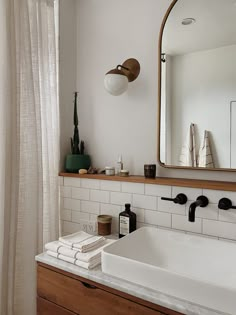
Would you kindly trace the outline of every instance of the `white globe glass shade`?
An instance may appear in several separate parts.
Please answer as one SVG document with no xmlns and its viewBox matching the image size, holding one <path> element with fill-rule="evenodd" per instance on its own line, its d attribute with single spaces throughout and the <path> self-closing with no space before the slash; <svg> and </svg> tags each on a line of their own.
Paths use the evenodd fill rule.
<svg viewBox="0 0 236 315">
<path fill-rule="evenodd" d="M 106 90 L 111 94 L 115 96 L 121 95 L 123 93 L 128 89 L 128 79 L 125 75 L 115 74 L 106 74 L 104 80 L 104 85 Z"/>
</svg>

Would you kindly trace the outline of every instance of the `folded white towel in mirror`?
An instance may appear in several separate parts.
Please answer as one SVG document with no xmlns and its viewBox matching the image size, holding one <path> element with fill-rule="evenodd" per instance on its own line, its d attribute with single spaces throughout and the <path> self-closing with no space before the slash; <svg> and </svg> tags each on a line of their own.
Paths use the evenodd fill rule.
<svg viewBox="0 0 236 315">
<path fill-rule="evenodd" d="M 79 250 L 81 252 L 87 252 L 91 250 L 95 249 L 99 247 L 104 243 L 106 239 L 102 236 L 97 236 L 91 235 L 83 231 L 79 231 L 79 232 L 66 236 L 62 237 L 59 238 L 59 242 L 60 242 L 65 246 L 71 249 Z"/>
<path fill-rule="evenodd" d="M 65 256 L 85 262 L 90 262 L 100 258 L 103 248 L 114 242 L 116 240 L 105 239 L 104 243 L 98 248 L 97 248 L 85 253 L 80 252 L 80 251 L 75 249 L 71 249 L 63 245 L 58 241 L 50 242 L 45 245 L 45 249 L 55 253 L 64 255 Z"/>
<path fill-rule="evenodd" d="M 64 261 L 78 266 L 87 269 L 91 269 L 101 264 L 101 258 L 96 259 L 91 262 L 84 262 L 77 259 L 76 259 L 56 253 L 57 252 L 49 251 L 49 249 L 46 253 L 51 256 Z"/>
</svg>

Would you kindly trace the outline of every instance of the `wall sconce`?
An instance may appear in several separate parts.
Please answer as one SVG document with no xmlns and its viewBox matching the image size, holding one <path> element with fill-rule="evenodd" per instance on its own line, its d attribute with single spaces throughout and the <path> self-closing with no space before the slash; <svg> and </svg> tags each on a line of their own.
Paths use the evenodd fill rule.
<svg viewBox="0 0 236 315">
<path fill-rule="evenodd" d="M 118 66 L 114 69 L 113 69 L 106 73 L 104 80 L 104 85 L 106 90 L 111 94 L 115 96 L 119 95 L 125 92 L 128 88 L 128 82 L 131 82 L 135 80 L 138 76 L 140 72 L 140 66 L 139 62 L 135 59 L 134 58 L 130 58 L 125 61 L 122 65 L 116 65 Z"/>
</svg>

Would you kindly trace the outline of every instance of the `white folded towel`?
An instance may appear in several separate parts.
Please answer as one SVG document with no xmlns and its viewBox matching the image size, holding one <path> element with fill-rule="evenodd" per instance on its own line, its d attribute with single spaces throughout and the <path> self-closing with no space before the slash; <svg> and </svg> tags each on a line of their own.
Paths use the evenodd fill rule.
<svg viewBox="0 0 236 315">
<path fill-rule="evenodd" d="M 197 166 L 196 157 L 196 150 L 195 131 L 195 125 L 192 123 L 191 123 L 187 133 L 185 141 L 182 147 L 181 153 L 179 159 L 179 165 L 182 166 L 186 166 L 195 167 Z"/>
<path fill-rule="evenodd" d="M 209 131 L 205 130 L 203 140 L 201 146 L 199 150 L 198 165 L 200 167 L 214 168 L 213 158 L 210 145 L 209 136 Z"/>
<path fill-rule="evenodd" d="M 59 242 L 61 242 L 63 246 L 65 246 L 71 249 L 79 250 L 81 252 L 87 252 L 91 250 L 95 249 L 99 247 L 104 243 L 106 239 L 104 237 L 91 235 L 83 231 L 79 231 L 79 232 L 66 236 L 62 237 L 59 238 Z"/>
<path fill-rule="evenodd" d="M 50 242 L 45 245 L 45 249 L 58 254 L 62 254 L 62 255 L 88 263 L 100 258 L 101 257 L 101 253 L 104 247 L 108 246 L 110 244 L 116 240 L 114 240 L 106 239 L 102 246 L 91 251 L 84 253 L 82 253 L 78 250 L 74 250 L 67 247 L 63 245 L 58 241 Z"/>
<path fill-rule="evenodd" d="M 87 269 L 91 269 L 101 264 L 101 258 L 96 259 L 91 262 L 86 262 L 80 261 L 80 260 L 65 256 L 61 254 L 48 250 L 46 253 L 51 256 L 64 261 L 78 266 Z"/>
</svg>

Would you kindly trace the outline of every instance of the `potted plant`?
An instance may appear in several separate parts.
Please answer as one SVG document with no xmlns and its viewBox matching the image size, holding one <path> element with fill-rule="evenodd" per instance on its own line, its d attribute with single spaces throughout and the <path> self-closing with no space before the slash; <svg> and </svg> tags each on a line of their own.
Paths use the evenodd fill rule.
<svg viewBox="0 0 236 315">
<path fill-rule="evenodd" d="M 71 154 L 66 155 L 66 161 L 65 166 L 66 172 L 75 173 L 79 173 L 77 172 L 81 169 L 86 169 L 88 170 L 91 165 L 91 161 L 89 155 L 84 154 L 84 141 L 80 141 L 79 134 L 78 123 L 77 104 L 77 100 L 78 92 L 75 92 L 74 105 L 74 134 L 72 139 L 71 137 Z"/>
</svg>

